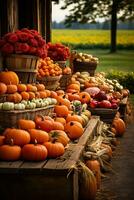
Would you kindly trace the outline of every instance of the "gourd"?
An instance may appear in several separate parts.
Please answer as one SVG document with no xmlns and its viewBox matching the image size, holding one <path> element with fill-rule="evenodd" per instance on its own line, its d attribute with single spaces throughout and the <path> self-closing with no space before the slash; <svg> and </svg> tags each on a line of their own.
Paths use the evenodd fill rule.
<svg viewBox="0 0 134 200">
<path fill-rule="evenodd" d="M 5 83 L 0 82 L 0 95 L 5 94 L 7 91 L 7 87 Z"/>
<path fill-rule="evenodd" d="M 31 129 L 35 129 L 36 126 L 34 121 L 25 119 L 19 119 L 18 122 L 18 127 L 25 130 Z"/>
<path fill-rule="evenodd" d="M 118 136 L 122 136 L 125 132 L 126 128 L 125 122 L 120 118 L 116 118 L 113 120 L 112 127 L 114 127 L 116 130 L 116 134 L 114 135 Z"/>
<path fill-rule="evenodd" d="M 17 103 L 19 104 L 14 104 L 14 109 L 17 110 L 25 110 L 25 105 L 22 103 Z"/>
<path fill-rule="evenodd" d="M 64 153 L 65 149 L 63 145 L 64 144 L 59 143 L 61 142 L 52 141 L 54 142 L 49 141 L 47 142 L 44 143 L 44 144 L 48 151 L 48 157 L 51 158 L 56 158 L 63 155 Z"/>
<path fill-rule="evenodd" d="M 54 140 L 61 143 L 65 146 L 69 143 L 70 139 L 69 138 L 65 132 L 60 130 L 53 130 L 49 132 L 50 140 L 53 141 Z"/>
<path fill-rule="evenodd" d="M 38 144 L 43 144 L 43 143 L 48 141 L 49 139 L 49 137 L 48 133 L 42 130 L 34 129 L 28 129 L 29 135 L 30 133 L 31 143 L 34 143 L 35 141 L 36 140 Z"/>
<path fill-rule="evenodd" d="M 0 81 L 6 84 L 7 85 L 11 84 L 18 85 L 19 83 L 19 79 L 16 73 L 12 71 L 2 71 L 4 72 L 0 72 Z"/>
<path fill-rule="evenodd" d="M 4 110 L 8 110 L 6 111 L 10 110 L 14 110 L 14 103 L 10 102 L 4 102 L 2 106 L 3 111 Z"/>
<path fill-rule="evenodd" d="M 35 109 L 36 107 L 36 103 L 28 101 L 27 102 L 26 106 L 25 104 L 26 108 L 27 109 Z"/>
<path fill-rule="evenodd" d="M 65 131 L 70 139 L 75 140 L 73 139 L 78 139 L 84 132 L 84 130 L 82 126 L 79 122 L 75 121 L 72 121 L 68 122 L 65 126 Z"/>
</svg>

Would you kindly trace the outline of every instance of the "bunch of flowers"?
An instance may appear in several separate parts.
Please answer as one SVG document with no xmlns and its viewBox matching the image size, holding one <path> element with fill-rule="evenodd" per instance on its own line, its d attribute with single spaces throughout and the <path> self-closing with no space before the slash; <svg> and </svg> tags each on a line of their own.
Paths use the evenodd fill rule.
<svg viewBox="0 0 134 200">
<path fill-rule="evenodd" d="M 16 32 L 10 32 L 4 35 L 0 40 L 0 51 L 1 51 L 3 55 L 16 54 L 26 54 L 33 55 L 37 56 L 41 58 L 45 58 L 47 55 L 46 41 L 45 41 L 39 33 L 35 30 L 30 30 L 26 28 L 23 28 L 23 29 L 15 31 Z"/>
<path fill-rule="evenodd" d="M 48 44 L 47 42 L 47 47 L 48 55 L 52 60 L 57 61 L 64 61 L 68 59 L 70 55 L 70 51 L 68 47 L 60 43 L 53 44 L 49 42 Z"/>
</svg>

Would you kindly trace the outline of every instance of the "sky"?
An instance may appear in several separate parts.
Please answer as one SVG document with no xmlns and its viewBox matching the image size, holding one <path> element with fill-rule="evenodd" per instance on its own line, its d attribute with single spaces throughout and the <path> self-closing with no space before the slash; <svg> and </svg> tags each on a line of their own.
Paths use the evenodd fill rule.
<svg viewBox="0 0 134 200">
<path fill-rule="evenodd" d="M 64 20 L 65 19 L 65 15 L 67 15 L 69 11 L 67 9 L 63 10 L 60 9 L 60 8 L 63 4 L 60 0 L 60 2 L 61 3 L 57 4 L 52 3 L 52 21 L 54 21 L 59 22 Z"/>
</svg>

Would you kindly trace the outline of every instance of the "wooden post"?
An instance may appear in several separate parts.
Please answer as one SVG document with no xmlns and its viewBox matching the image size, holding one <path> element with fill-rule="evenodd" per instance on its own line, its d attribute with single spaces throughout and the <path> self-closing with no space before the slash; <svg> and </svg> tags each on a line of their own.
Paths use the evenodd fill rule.
<svg viewBox="0 0 134 200">
<path fill-rule="evenodd" d="M 52 1 L 51 0 L 47 0 L 46 3 L 46 20 L 47 18 L 46 23 L 46 40 L 47 42 L 51 41 L 51 30 L 52 16 Z"/>
<path fill-rule="evenodd" d="M 18 26 L 18 1 L 16 0 L 7 0 L 7 18 L 8 22 L 7 24 L 7 28 L 9 32 L 12 32 L 16 30 Z"/>
</svg>

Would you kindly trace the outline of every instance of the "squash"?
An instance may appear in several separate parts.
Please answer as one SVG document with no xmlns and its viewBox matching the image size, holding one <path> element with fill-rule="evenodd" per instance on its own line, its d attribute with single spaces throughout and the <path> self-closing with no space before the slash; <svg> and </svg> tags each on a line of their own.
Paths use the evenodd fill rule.
<svg viewBox="0 0 134 200">
<path fill-rule="evenodd" d="M 73 139 L 78 139 L 84 132 L 84 130 L 82 126 L 79 122 L 75 121 L 72 121 L 68 122 L 65 126 L 65 131 L 70 139 L 75 140 Z"/>
<path fill-rule="evenodd" d="M 34 143 L 35 141 L 36 140 L 38 144 L 43 144 L 43 143 L 48 141 L 49 139 L 49 137 L 48 133 L 42 130 L 34 129 L 28 129 L 29 135 L 30 133 L 31 143 Z"/>
<path fill-rule="evenodd" d="M 115 135 L 117 136 L 121 136 L 125 133 L 126 127 L 125 122 L 120 118 L 116 118 L 113 120 L 112 127 L 113 127 L 117 130 L 116 131 Z"/>
<path fill-rule="evenodd" d="M 35 125 L 36 126 L 34 121 L 30 120 L 23 119 L 19 119 L 18 122 L 18 127 L 21 129 L 27 130 L 30 129 L 35 129 Z"/>
<path fill-rule="evenodd" d="M 19 83 L 19 78 L 17 74 L 15 72 L 11 71 L 2 71 L 4 72 L 0 72 L 0 81 L 6 84 L 7 85 L 11 84 L 18 85 Z"/>
<path fill-rule="evenodd" d="M 65 150 L 65 149 L 62 143 L 54 141 L 53 142 L 49 141 L 50 142 L 45 142 L 44 144 L 48 151 L 48 157 L 51 158 L 56 158 L 63 155 Z"/>
<path fill-rule="evenodd" d="M 0 95 L 5 94 L 7 91 L 7 87 L 5 83 L 0 82 Z"/>
<path fill-rule="evenodd" d="M 53 130 L 49 132 L 50 140 L 52 141 L 56 140 L 54 141 L 59 142 L 62 143 L 65 147 L 67 145 L 70 140 L 66 133 L 64 131 L 58 130 Z"/>
</svg>

